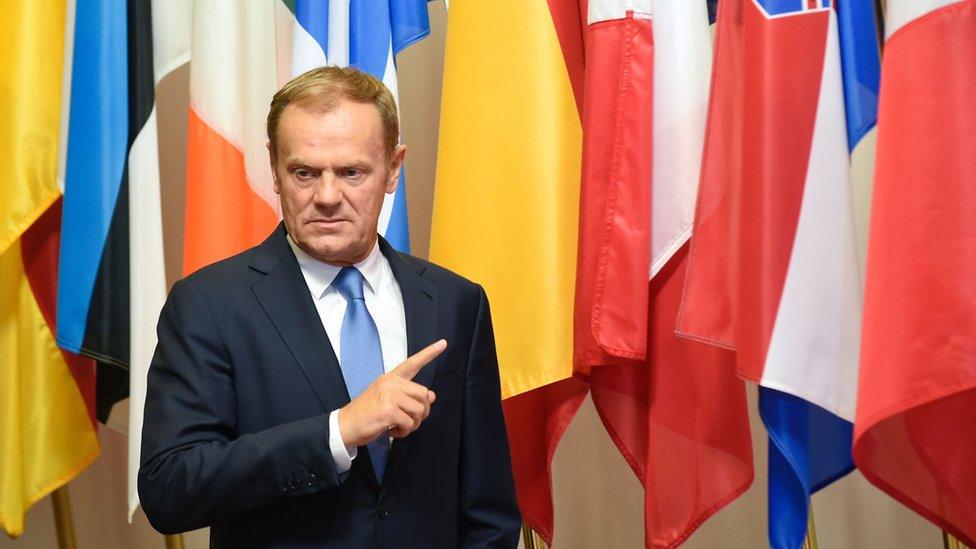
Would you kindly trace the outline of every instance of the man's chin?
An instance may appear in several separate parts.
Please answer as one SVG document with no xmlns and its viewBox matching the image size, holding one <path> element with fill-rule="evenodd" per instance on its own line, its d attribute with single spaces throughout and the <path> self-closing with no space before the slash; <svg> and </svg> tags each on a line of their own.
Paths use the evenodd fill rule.
<svg viewBox="0 0 976 549">
<path fill-rule="evenodd" d="M 320 261 L 341 265 L 351 265 L 361 260 L 363 255 L 362 247 L 346 238 L 338 238 L 331 236 L 317 236 L 305 240 L 300 247 L 312 257 Z"/>
</svg>

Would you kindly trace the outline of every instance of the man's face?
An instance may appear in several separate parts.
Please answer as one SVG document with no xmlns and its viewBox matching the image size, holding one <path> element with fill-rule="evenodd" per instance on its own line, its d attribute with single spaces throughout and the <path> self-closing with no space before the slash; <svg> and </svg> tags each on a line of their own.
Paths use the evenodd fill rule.
<svg viewBox="0 0 976 549">
<path fill-rule="evenodd" d="M 278 123 L 277 150 L 270 150 L 272 167 L 275 177 L 275 192 L 279 195 L 285 225 L 291 238 L 304 251 L 316 259 L 338 265 L 351 265 L 364 259 L 374 246 L 377 236 L 377 224 L 385 194 L 395 192 L 399 173 L 406 151 L 401 144 L 389 159 L 384 148 L 384 134 L 378 110 L 374 105 L 343 100 L 328 113 L 291 104 L 284 109 Z"/>
</svg>

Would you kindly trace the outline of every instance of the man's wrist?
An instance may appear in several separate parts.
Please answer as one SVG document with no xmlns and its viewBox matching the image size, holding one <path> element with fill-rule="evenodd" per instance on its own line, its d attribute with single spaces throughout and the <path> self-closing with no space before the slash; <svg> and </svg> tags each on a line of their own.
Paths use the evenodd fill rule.
<svg viewBox="0 0 976 549">
<path fill-rule="evenodd" d="M 336 466 L 337 473 L 341 474 L 348 471 L 351 467 L 353 459 L 357 456 L 358 450 L 355 446 L 351 447 L 346 446 L 342 438 L 339 414 L 340 410 L 334 410 L 329 415 L 329 444 L 331 453 Z"/>
</svg>

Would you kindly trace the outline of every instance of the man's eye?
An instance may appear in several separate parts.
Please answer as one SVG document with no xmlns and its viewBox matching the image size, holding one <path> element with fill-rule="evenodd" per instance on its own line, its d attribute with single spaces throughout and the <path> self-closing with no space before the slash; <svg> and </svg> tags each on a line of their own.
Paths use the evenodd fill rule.
<svg viewBox="0 0 976 549">
<path fill-rule="evenodd" d="M 306 180 L 310 179 L 314 177 L 313 173 L 307 170 L 303 169 L 299 169 L 294 172 L 296 177 L 301 180 Z"/>
<path fill-rule="evenodd" d="M 349 168 L 342 171 L 343 176 L 347 178 L 355 178 L 361 175 L 362 171 L 358 169 L 354 168 Z"/>
</svg>

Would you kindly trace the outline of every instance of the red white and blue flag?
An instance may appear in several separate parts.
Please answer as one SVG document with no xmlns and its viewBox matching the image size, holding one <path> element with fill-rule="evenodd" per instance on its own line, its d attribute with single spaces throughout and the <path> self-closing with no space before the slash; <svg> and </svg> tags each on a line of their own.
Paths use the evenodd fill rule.
<svg viewBox="0 0 976 549">
<path fill-rule="evenodd" d="M 735 350 L 738 375 L 760 384 L 760 412 L 769 435 L 769 536 L 772 547 L 797 548 L 805 536 L 809 495 L 853 469 L 850 447 L 857 390 L 861 287 L 851 190 L 850 153 L 875 122 L 879 61 L 876 17 L 871 3 L 818 0 L 728 0 L 719 4 L 712 94 L 690 262 L 678 328 L 680 334 Z"/>
</svg>

